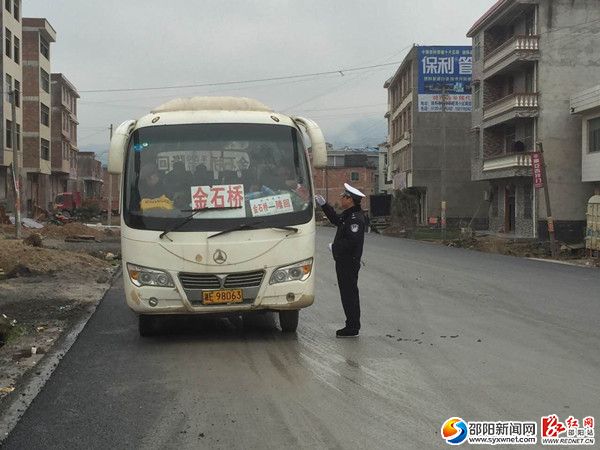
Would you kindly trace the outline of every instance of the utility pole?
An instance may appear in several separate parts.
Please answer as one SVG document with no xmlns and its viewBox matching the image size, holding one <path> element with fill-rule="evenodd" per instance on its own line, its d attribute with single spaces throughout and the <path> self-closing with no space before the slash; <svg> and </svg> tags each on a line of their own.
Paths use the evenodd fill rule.
<svg viewBox="0 0 600 450">
<path fill-rule="evenodd" d="M 15 193 L 15 235 L 16 239 L 21 239 L 21 203 L 20 196 L 21 184 L 20 175 L 21 177 L 20 163 L 16 130 L 16 124 L 17 120 L 16 113 L 16 106 L 15 102 L 16 90 L 12 89 L 9 93 L 9 98 L 11 105 L 12 118 L 11 131 L 11 137 L 13 153 L 13 177 Z"/>
<path fill-rule="evenodd" d="M 107 224 L 108 226 L 112 225 L 112 175 L 109 171 L 108 176 L 108 193 Z M 113 130 L 113 125 L 111 124 L 109 128 L 110 132 L 110 136 L 109 145 L 110 147 L 110 140 L 112 140 Z"/>
<path fill-rule="evenodd" d="M 547 223 L 547 227 L 550 239 L 551 251 L 552 258 L 556 258 L 558 255 L 558 250 L 556 244 L 554 224 L 553 218 L 552 216 L 547 177 L 546 164 L 543 155 L 543 146 L 541 141 L 536 143 L 541 160 L 541 173 L 544 192 L 546 207 Z"/>
<path fill-rule="evenodd" d="M 446 209 L 447 205 L 446 200 L 446 127 L 447 129 L 446 120 L 446 86 L 445 82 L 442 86 L 442 146 L 440 170 L 441 198 L 441 216 L 442 238 L 444 241 L 446 238 L 447 225 L 446 222 Z"/>
</svg>

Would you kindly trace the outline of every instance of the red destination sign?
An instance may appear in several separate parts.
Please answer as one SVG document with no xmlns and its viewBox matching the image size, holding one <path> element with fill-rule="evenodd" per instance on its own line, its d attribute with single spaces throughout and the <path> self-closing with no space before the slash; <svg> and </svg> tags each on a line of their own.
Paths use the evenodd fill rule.
<svg viewBox="0 0 600 450">
<path fill-rule="evenodd" d="M 534 188 L 538 189 L 544 187 L 542 172 L 543 158 L 542 154 L 538 152 L 531 153 L 532 173 Z"/>
</svg>

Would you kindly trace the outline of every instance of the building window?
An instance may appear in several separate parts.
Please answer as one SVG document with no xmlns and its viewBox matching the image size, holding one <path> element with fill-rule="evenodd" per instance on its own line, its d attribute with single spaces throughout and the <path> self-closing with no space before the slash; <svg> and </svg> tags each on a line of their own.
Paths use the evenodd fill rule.
<svg viewBox="0 0 600 450">
<path fill-rule="evenodd" d="M 481 40 L 479 35 L 477 35 L 473 37 L 473 61 L 479 61 L 481 56 Z"/>
<path fill-rule="evenodd" d="M 19 0 L 14 0 L 13 14 L 15 19 L 18 21 L 20 20 L 20 13 Z"/>
<path fill-rule="evenodd" d="M 480 83 L 474 83 L 473 86 L 473 109 L 479 109 L 480 107 Z"/>
<path fill-rule="evenodd" d="M 12 121 L 8 120 L 6 120 L 6 130 L 5 134 L 6 138 L 6 147 L 8 148 L 12 148 L 12 132 L 11 134 L 12 128 Z"/>
<path fill-rule="evenodd" d="M 12 78 L 9 74 L 5 74 L 5 89 L 7 93 L 10 93 L 12 90 Z"/>
<path fill-rule="evenodd" d="M 18 65 L 20 62 L 20 40 L 15 35 L 14 42 L 14 60 Z"/>
<path fill-rule="evenodd" d="M 589 138 L 589 142 L 588 147 L 590 153 L 595 152 L 600 152 L 600 117 L 593 119 L 588 122 Z"/>
<path fill-rule="evenodd" d="M 40 38 L 40 52 L 48 61 L 49 59 L 49 45 L 47 41 L 46 41 L 42 38 Z"/>
<path fill-rule="evenodd" d="M 50 143 L 49 141 L 45 139 L 41 139 L 41 159 L 48 161 L 50 160 Z"/>
<path fill-rule="evenodd" d="M 5 53 L 7 57 L 12 57 L 12 34 L 8 28 L 5 28 Z"/>
<path fill-rule="evenodd" d="M 512 153 L 514 150 L 516 138 L 516 128 L 513 126 L 506 126 L 504 129 L 504 153 Z"/>
<path fill-rule="evenodd" d="M 514 77 L 512 76 L 508 76 L 506 80 L 506 85 L 507 95 L 510 95 L 514 93 Z"/>
<path fill-rule="evenodd" d="M 532 11 L 528 13 L 527 14 L 525 20 L 525 33 L 528 37 L 529 36 L 535 35 L 535 19 L 534 12 Z"/>
<path fill-rule="evenodd" d="M 358 181 L 359 179 L 359 173 L 357 172 L 351 172 L 351 181 Z"/>
<path fill-rule="evenodd" d="M 49 112 L 49 108 L 45 105 L 44 104 L 40 104 L 40 122 L 44 125 L 49 126 L 50 118 Z"/>
<path fill-rule="evenodd" d="M 15 105 L 16 107 L 20 107 L 20 83 L 18 80 L 14 80 L 14 89 L 15 101 Z"/>
<path fill-rule="evenodd" d="M 40 72 L 41 86 L 44 91 L 48 93 L 50 92 L 50 82 L 49 75 L 45 70 L 41 69 L 40 68 Z"/>
<path fill-rule="evenodd" d="M 11 12 L 11 0 L 5 0 L 5 9 L 9 12 Z"/>
</svg>

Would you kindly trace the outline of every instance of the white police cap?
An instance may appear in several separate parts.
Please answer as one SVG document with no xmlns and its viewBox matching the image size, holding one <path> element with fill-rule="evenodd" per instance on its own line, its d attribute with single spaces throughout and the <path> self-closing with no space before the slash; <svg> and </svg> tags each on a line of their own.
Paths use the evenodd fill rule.
<svg viewBox="0 0 600 450">
<path fill-rule="evenodd" d="M 354 197 L 363 198 L 365 197 L 365 194 L 364 194 L 359 190 L 351 186 L 347 183 L 344 183 L 345 193 L 346 193 Z"/>
</svg>

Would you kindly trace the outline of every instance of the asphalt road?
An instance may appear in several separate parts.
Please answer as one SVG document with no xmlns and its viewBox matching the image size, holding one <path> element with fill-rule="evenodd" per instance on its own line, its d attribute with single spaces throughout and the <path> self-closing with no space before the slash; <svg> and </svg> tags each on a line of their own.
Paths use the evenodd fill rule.
<svg viewBox="0 0 600 450">
<path fill-rule="evenodd" d="M 359 340 L 336 340 L 333 333 L 344 321 L 327 244 L 333 237 L 333 229 L 318 230 L 317 297 L 315 305 L 302 312 L 297 336 L 281 335 L 272 316 L 259 316 L 248 330 L 224 319 L 196 320 L 175 323 L 170 335 L 143 339 L 138 337 L 136 317 L 124 305 L 120 281 L 111 289 L 85 329 L 5 443 L 5 449 L 96 448 L 315 448 L 366 449 L 447 447 L 440 436 L 441 423 L 456 415 L 468 421 L 503 420 L 540 421 L 540 416 L 555 413 L 562 417 L 596 415 L 600 409 L 600 271 L 489 254 L 370 234 L 366 239 L 365 261 L 359 280 L 363 312 L 363 329 Z"/>
</svg>

